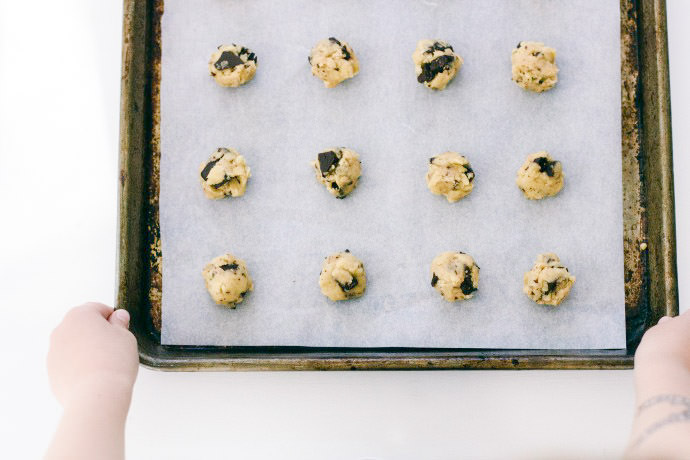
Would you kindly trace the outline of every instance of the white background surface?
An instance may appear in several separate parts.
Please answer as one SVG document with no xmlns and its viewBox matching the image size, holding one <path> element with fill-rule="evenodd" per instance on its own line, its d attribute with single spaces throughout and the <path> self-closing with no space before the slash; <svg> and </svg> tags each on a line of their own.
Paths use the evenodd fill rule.
<svg viewBox="0 0 690 460">
<path fill-rule="evenodd" d="M 114 301 L 117 154 L 121 13 L 121 4 L 80 0 L 23 2 L 0 0 L 0 291 L 0 360 L 3 368 L 0 389 L 0 458 L 36 458 L 44 451 L 60 412 L 49 392 L 43 363 L 50 331 L 69 307 L 87 300 Z M 624 446 L 632 412 L 632 371 L 536 371 L 280 373 L 164 373 L 141 369 L 128 424 L 128 455 L 132 459 L 243 458 L 341 458 L 346 459 L 491 458 L 616 457 Z M 690 1 L 668 0 L 676 185 L 676 201 L 681 312 L 686 309 L 690 274 L 690 205 L 690 107 L 689 76 L 690 34 L 685 23 L 690 14 Z"/>
</svg>

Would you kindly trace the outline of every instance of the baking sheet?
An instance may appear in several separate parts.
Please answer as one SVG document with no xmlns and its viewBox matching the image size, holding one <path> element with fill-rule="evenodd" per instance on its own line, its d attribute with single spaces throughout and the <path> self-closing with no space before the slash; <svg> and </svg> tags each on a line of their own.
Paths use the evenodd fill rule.
<svg viewBox="0 0 690 460">
<path fill-rule="evenodd" d="M 162 25 L 161 139 L 162 143 L 160 209 L 163 262 L 162 343 L 185 345 L 274 345 L 577 349 L 625 348 L 622 231 L 619 10 L 618 1 L 404 1 L 271 1 L 167 0 Z M 253 174 L 244 197 L 213 202 L 203 197 L 197 178 L 198 165 L 218 146 L 236 147 L 247 159 Z M 526 93 L 510 81 L 510 52 L 520 40 L 538 40 L 558 49 L 559 84 L 547 94 Z M 214 305 L 205 290 L 200 271 L 209 259 L 228 251 L 247 261 L 256 288 L 235 311 Z M 568 300 L 558 308 L 535 305 L 521 293 L 523 273 L 531 267 L 538 252 L 556 251 L 578 280 Z M 429 266 L 434 256 L 449 249 L 469 252 L 481 267 L 480 289 L 471 301 L 448 304 L 430 286 Z M 333 304 L 320 294 L 317 279 L 324 256 L 347 248 L 364 261 L 368 279 L 367 293 L 360 299 Z M 418 38 L 441 38 L 450 42 L 466 63 L 446 91 L 435 93 L 416 83 L 411 56 Z M 477 175 L 473 194 L 454 205 L 428 192 L 424 180 L 429 156 L 453 149 L 468 156 Z M 340 144 L 359 151 L 364 168 L 360 185 L 347 200 L 336 200 L 318 184 L 308 163 L 321 151 Z M 306 58 L 313 43 L 331 35 L 351 43 L 360 61 L 361 74 L 332 90 L 310 75 Z M 525 200 L 514 184 L 515 173 L 527 154 L 544 148 L 565 165 L 566 185 L 558 197 L 537 202 Z M 258 53 L 258 74 L 250 84 L 238 89 L 221 88 L 207 75 L 207 59 L 219 43 L 238 42 Z"/>
</svg>

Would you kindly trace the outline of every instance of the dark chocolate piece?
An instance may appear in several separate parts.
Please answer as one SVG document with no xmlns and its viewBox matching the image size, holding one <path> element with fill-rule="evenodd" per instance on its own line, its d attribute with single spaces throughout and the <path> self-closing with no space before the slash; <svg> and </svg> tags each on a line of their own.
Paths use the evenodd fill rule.
<svg viewBox="0 0 690 460">
<path fill-rule="evenodd" d="M 468 178 L 470 182 L 472 182 L 475 176 L 473 169 L 468 165 L 465 165 L 466 172 L 465 173 Z"/>
<path fill-rule="evenodd" d="M 460 287 L 461 290 L 464 295 L 468 295 L 477 290 L 473 285 L 472 278 L 472 272 L 470 268 L 466 266 L 464 272 L 464 279 Z"/>
<path fill-rule="evenodd" d="M 233 68 L 239 65 L 241 65 L 245 63 L 238 55 L 233 52 L 229 51 L 223 51 L 221 55 L 214 65 L 217 70 L 224 70 Z"/>
<path fill-rule="evenodd" d="M 257 58 L 255 54 L 248 49 L 244 47 L 242 47 L 239 53 L 239 55 L 245 54 L 247 55 L 247 59 L 255 62 L 256 63 L 257 62 Z"/>
<path fill-rule="evenodd" d="M 335 152 L 331 151 L 326 151 L 328 152 L 323 152 L 318 154 L 318 160 L 321 173 L 324 175 L 333 167 L 337 167 L 339 160 Z"/>
<path fill-rule="evenodd" d="M 554 166 L 559 162 L 555 161 L 550 161 L 544 157 L 539 157 L 535 159 L 534 158 L 534 162 L 538 164 L 540 168 L 540 172 L 544 172 L 550 177 L 554 177 Z"/>
<path fill-rule="evenodd" d="M 213 189 L 217 189 L 233 180 L 237 178 L 234 176 L 230 177 L 226 176 L 224 176 L 224 179 L 219 183 L 210 185 Z"/>
<path fill-rule="evenodd" d="M 433 46 L 434 49 L 442 52 L 446 50 L 447 49 L 451 49 L 449 50 L 453 51 L 453 47 L 449 45 L 448 46 L 440 44 L 439 42 L 435 42 Z"/>
<path fill-rule="evenodd" d="M 228 264 L 224 264 L 219 267 L 225 271 L 231 270 L 235 270 L 240 267 L 237 264 L 233 262 L 234 263 Z"/>
<path fill-rule="evenodd" d="M 430 158 L 429 159 L 429 163 L 433 163 L 433 161 L 435 158 L 436 157 L 432 157 Z"/>
<path fill-rule="evenodd" d="M 347 49 L 346 46 L 342 46 L 341 49 L 342 52 L 345 60 L 349 60 L 351 59 L 351 55 Z"/>
<path fill-rule="evenodd" d="M 516 48 L 520 48 L 522 43 L 523 42 L 519 42 Z"/>
<path fill-rule="evenodd" d="M 431 286 L 434 287 L 435 287 L 439 279 L 435 273 L 431 274 L 433 275 L 431 281 Z"/>
<path fill-rule="evenodd" d="M 439 51 L 443 52 L 447 49 L 453 50 L 452 46 L 448 45 L 448 46 L 443 45 L 439 42 L 435 42 L 433 45 L 428 48 L 425 52 L 431 54 L 436 50 Z"/>
<path fill-rule="evenodd" d="M 331 184 L 331 188 L 338 190 L 339 188 L 338 184 L 336 182 L 332 182 Z"/>
<path fill-rule="evenodd" d="M 336 45 L 342 46 L 342 44 L 339 40 L 334 37 L 329 37 L 329 40 L 333 43 L 338 44 Z"/>
<path fill-rule="evenodd" d="M 205 181 L 208 179 L 208 175 L 212 169 L 222 157 L 222 155 L 220 158 L 213 160 L 208 163 L 207 164 L 200 173 L 203 180 Z"/>
<path fill-rule="evenodd" d="M 557 287 L 558 283 L 558 280 L 556 280 L 552 282 L 547 282 L 547 290 L 545 294 L 547 295 L 555 291 Z"/>
<path fill-rule="evenodd" d="M 447 55 L 444 55 L 439 57 L 428 63 L 422 64 L 422 72 L 417 78 L 418 82 L 421 83 L 427 82 L 433 80 L 435 76 L 444 71 L 450 69 L 455 57 Z"/>
<path fill-rule="evenodd" d="M 351 282 L 344 284 L 338 282 L 338 284 L 344 292 L 345 291 L 349 291 L 355 288 L 358 284 L 358 283 L 357 279 L 353 276 Z"/>
</svg>

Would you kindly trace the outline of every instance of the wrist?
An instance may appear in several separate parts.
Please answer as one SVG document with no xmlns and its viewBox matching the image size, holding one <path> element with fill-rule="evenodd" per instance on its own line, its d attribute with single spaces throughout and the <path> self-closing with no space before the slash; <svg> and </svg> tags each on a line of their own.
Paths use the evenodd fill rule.
<svg viewBox="0 0 690 460">
<path fill-rule="evenodd" d="M 645 373 L 636 373 L 637 401 L 638 404 L 642 404 L 646 400 L 661 394 L 673 394 L 690 396 L 690 372 L 682 366 L 668 366 L 660 364 L 645 366 Z"/>
<path fill-rule="evenodd" d="M 643 401 L 637 408 L 626 458 L 689 458 L 690 451 L 686 451 L 690 445 L 679 443 L 679 440 L 688 439 L 690 432 L 690 396 L 674 394 L 661 394 Z"/>
<path fill-rule="evenodd" d="M 110 376 L 100 375 L 95 375 L 83 379 L 72 387 L 68 397 L 65 401 L 65 411 L 79 411 L 83 410 L 92 411 L 105 411 L 114 415 L 121 413 L 123 416 L 127 413 L 131 399 L 133 386 L 130 382 Z"/>
</svg>

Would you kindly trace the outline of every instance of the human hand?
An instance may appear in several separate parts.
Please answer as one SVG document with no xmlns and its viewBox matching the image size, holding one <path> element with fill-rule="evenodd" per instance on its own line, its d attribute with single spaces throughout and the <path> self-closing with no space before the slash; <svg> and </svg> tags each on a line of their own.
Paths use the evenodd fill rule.
<svg viewBox="0 0 690 460">
<path fill-rule="evenodd" d="M 635 377 L 638 393 L 638 403 L 649 397 L 660 393 L 677 392 L 690 394 L 690 310 L 681 315 L 676 317 L 662 317 L 659 322 L 645 333 L 635 355 Z"/>
<path fill-rule="evenodd" d="M 669 458 L 690 458 L 690 357 L 690 311 L 676 317 L 664 317 L 645 333 L 635 355 L 635 378 L 637 405 L 629 444 L 625 455 L 627 459 Z"/>
<path fill-rule="evenodd" d="M 77 460 L 97 458 L 119 460 L 124 458 L 124 427 L 138 368 L 138 359 L 136 339 L 128 329 L 129 315 L 126 310 L 114 310 L 106 305 L 95 303 L 87 303 L 69 311 L 51 335 L 50 346 L 47 360 L 48 372 L 52 389 L 59 402 L 63 405 L 64 411 L 53 440 L 46 454 L 47 460 L 68 458 Z"/>
<path fill-rule="evenodd" d="M 58 401 L 64 406 L 70 405 L 75 398 L 108 395 L 125 400 L 128 406 L 138 369 L 138 357 L 136 339 L 128 329 L 129 315 L 126 310 L 115 310 L 100 303 L 87 303 L 69 311 L 51 335 L 47 364 L 51 387 Z"/>
</svg>

